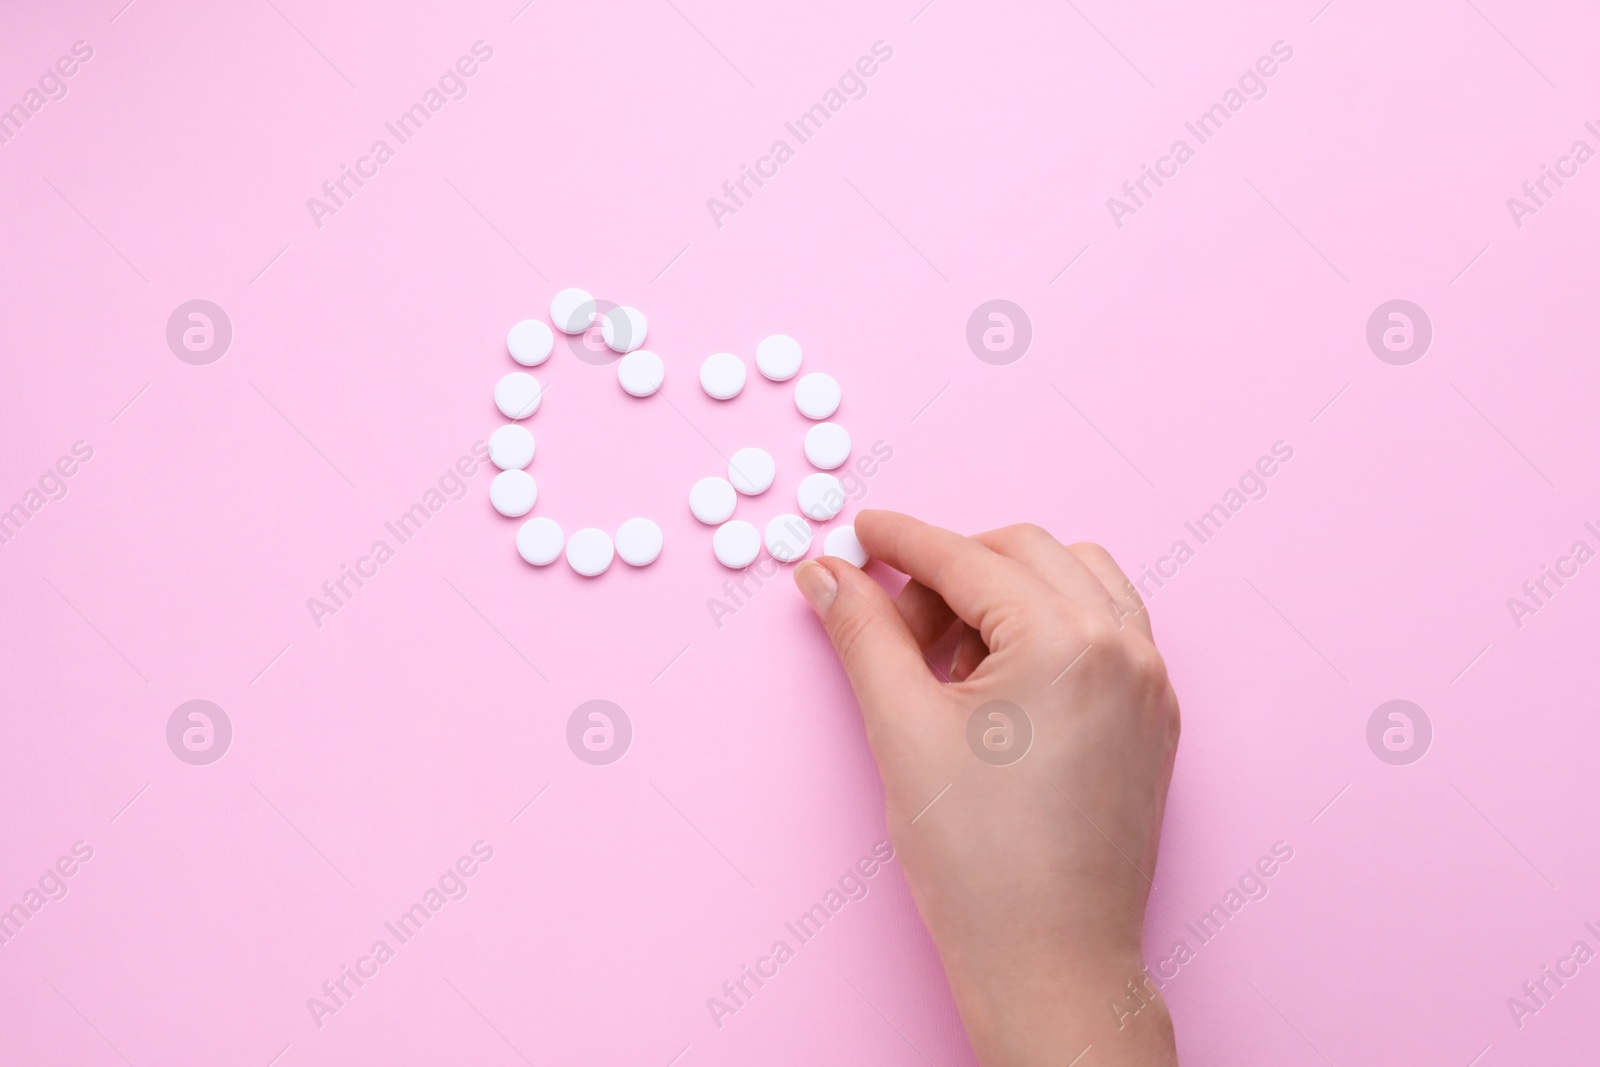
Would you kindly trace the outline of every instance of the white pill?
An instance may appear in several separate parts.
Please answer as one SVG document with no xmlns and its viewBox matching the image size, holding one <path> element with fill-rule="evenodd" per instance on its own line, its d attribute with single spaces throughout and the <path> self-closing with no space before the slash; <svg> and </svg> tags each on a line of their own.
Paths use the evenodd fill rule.
<svg viewBox="0 0 1600 1067">
<path fill-rule="evenodd" d="M 552 298 L 550 308 L 551 321 L 556 328 L 567 334 L 582 334 L 589 328 L 595 311 L 595 301 L 587 291 L 577 288 L 569 288 L 560 291 Z"/>
<path fill-rule="evenodd" d="M 756 559 L 761 547 L 761 535 L 753 525 L 743 520 L 732 520 L 720 526 L 713 536 L 713 552 L 718 561 L 729 568 L 740 569 L 747 567 Z"/>
<path fill-rule="evenodd" d="M 733 485 L 723 478 L 712 476 L 698 480 L 691 489 L 689 503 L 691 512 L 698 521 L 711 525 L 718 525 L 728 520 L 733 515 L 738 499 Z"/>
<path fill-rule="evenodd" d="M 806 432 L 804 443 L 804 451 L 807 458 L 813 465 L 823 470 L 836 469 L 845 463 L 850 454 L 851 444 L 848 432 L 836 423 L 824 422 L 816 425 Z"/>
<path fill-rule="evenodd" d="M 716 353 L 704 360 L 699 369 L 700 381 L 705 392 L 717 400 L 732 399 L 741 392 L 745 384 L 747 372 L 744 363 L 736 356 L 730 353 Z"/>
<path fill-rule="evenodd" d="M 490 435 L 487 444 L 490 461 L 501 470 L 523 469 L 527 467 L 535 455 L 535 443 L 532 433 L 519 424 L 509 424 L 499 428 Z"/>
<path fill-rule="evenodd" d="M 785 381 L 791 378 L 798 372 L 802 359 L 801 347 L 794 338 L 779 334 L 767 337 L 757 346 L 756 361 L 758 369 L 763 376 L 773 381 Z"/>
<path fill-rule="evenodd" d="M 617 364 L 617 375 L 622 388 L 632 396 L 641 397 L 652 395 L 660 388 L 664 380 L 664 364 L 660 357 L 646 349 L 628 352 Z"/>
<path fill-rule="evenodd" d="M 567 543 L 566 550 L 567 561 L 574 571 L 585 576 L 596 576 L 608 569 L 614 557 L 615 551 L 611 538 L 602 530 L 594 528 L 585 528 L 574 533 Z"/>
<path fill-rule="evenodd" d="M 508 351 L 515 361 L 526 366 L 536 366 L 546 361 L 553 350 L 554 336 L 550 327 L 541 320 L 529 319 L 518 322 L 508 331 L 507 340 Z"/>
<path fill-rule="evenodd" d="M 864 566 L 869 558 L 860 543 L 851 524 L 832 529 L 826 536 L 824 542 L 823 554 L 840 558 L 858 567 Z"/>
<path fill-rule="evenodd" d="M 797 491 L 798 503 L 802 514 L 819 521 L 830 520 L 838 514 L 846 500 L 843 485 L 833 474 L 817 473 L 808 476 L 801 481 Z"/>
<path fill-rule="evenodd" d="M 629 353 L 643 346 L 647 330 L 647 322 L 642 312 L 635 308 L 624 306 L 611 309 L 601 319 L 602 338 L 608 347 L 619 353 Z"/>
<path fill-rule="evenodd" d="M 659 556 L 663 546 L 663 535 L 660 527 L 653 521 L 643 518 L 634 518 L 625 521 L 618 529 L 615 540 L 617 554 L 629 565 L 640 567 L 653 563 Z"/>
<path fill-rule="evenodd" d="M 809 524 L 800 516 L 792 514 L 780 514 L 768 522 L 765 533 L 765 543 L 768 553 L 775 559 L 782 563 L 792 562 L 805 556 L 811 545 L 813 536 Z"/>
<path fill-rule="evenodd" d="M 513 469 L 503 471 L 495 476 L 490 486 L 490 499 L 493 506 L 500 514 L 509 517 L 519 517 L 532 510 L 537 498 L 537 488 L 535 480 L 524 470 Z"/>
<path fill-rule="evenodd" d="M 540 517 L 529 520 L 520 527 L 516 539 L 517 550 L 525 561 L 536 566 L 546 566 L 561 556 L 564 545 L 564 535 L 559 525 L 549 518 Z"/>
<path fill-rule="evenodd" d="M 510 373 L 503 377 L 495 388 L 495 401 L 502 414 L 515 421 L 528 417 L 538 409 L 542 392 L 540 384 L 533 375 L 519 371 Z"/>
<path fill-rule="evenodd" d="M 822 373 L 811 373 L 800 379 L 795 388 L 795 400 L 797 407 L 808 419 L 819 420 L 828 418 L 836 412 L 841 401 L 842 391 L 837 381 L 829 375 Z"/>
<path fill-rule="evenodd" d="M 773 483 L 776 471 L 775 462 L 772 456 L 762 449 L 751 447 L 738 450 L 730 459 L 728 479 L 739 493 L 752 496 L 764 493 Z"/>
</svg>

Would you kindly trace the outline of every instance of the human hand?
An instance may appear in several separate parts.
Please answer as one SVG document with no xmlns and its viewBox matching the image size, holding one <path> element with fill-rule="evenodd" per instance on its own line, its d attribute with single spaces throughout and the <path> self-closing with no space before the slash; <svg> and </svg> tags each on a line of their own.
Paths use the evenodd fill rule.
<svg viewBox="0 0 1600 1067">
<path fill-rule="evenodd" d="M 847 561 L 831 557 L 804 562 L 794 580 L 824 624 L 854 688 L 885 786 L 887 825 L 917 906 L 936 944 L 974 1050 L 984 1065 L 1067 1064 L 1092 1045 L 1094 1064 L 1177 1064 L 1173 1033 L 1165 1005 L 1142 971 L 1141 931 L 1179 732 L 1179 707 L 1137 592 L 1105 550 L 1093 544 L 1062 545 L 1041 528 L 1021 524 L 969 538 L 887 511 L 863 511 L 854 519 L 857 536 L 870 556 L 911 577 L 896 599 Z M 947 682 L 925 656 L 953 624 L 962 627 Z M 1131 1005 L 1134 992 L 1147 1005 L 1133 1015 L 1110 1008 L 1113 1001 Z"/>
</svg>

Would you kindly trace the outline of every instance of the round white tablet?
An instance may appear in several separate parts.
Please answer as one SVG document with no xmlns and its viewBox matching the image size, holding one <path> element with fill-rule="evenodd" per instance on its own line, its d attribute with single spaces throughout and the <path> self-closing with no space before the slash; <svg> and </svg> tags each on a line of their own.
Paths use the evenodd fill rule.
<svg viewBox="0 0 1600 1067">
<path fill-rule="evenodd" d="M 493 506 L 500 514 L 509 517 L 519 517 L 532 510 L 537 498 L 537 487 L 534 479 L 525 470 L 513 469 L 503 471 L 495 476 L 490 486 L 490 499 Z"/>
<path fill-rule="evenodd" d="M 689 503 L 691 512 L 698 521 L 711 525 L 718 525 L 728 520 L 733 515 L 738 499 L 733 485 L 723 478 L 712 476 L 698 480 L 691 489 Z"/>
<path fill-rule="evenodd" d="M 576 531 L 567 542 L 566 551 L 567 561 L 574 571 L 585 576 L 596 576 L 608 569 L 614 557 L 615 552 L 611 538 L 604 531 L 594 528 L 586 528 Z"/>
<path fill-rule="evenodd" d="M 652 395 L 660 388 L 664 380 L 664 364 L 660 357 L 647 350 L 636 350 L 629 353 L 617 362 L 617 375 L 622 388 L 632 396 L 641 397 Z"/>
<path fill-rule="evenodd" d="M 768 553 L 775 559 L 783 563 L 793 562 L 806 555 L 811 545 L 813 536 L 809 524 L 800 516 L 792 514 L 780 514 L 769 521 L 765 531 L 765 543 Z"/>
<path fill-rule="evenodd" d="M 806 432 L 804 443 L 804 451 L 807 458 L 813 465 L 823 470 L 836 469 L 846 462 L 850 454 L 851 444 L 848 432 L 836 423 L 824 422 L 816 425 Z"/>
<path fill-rule="evenodd" d="M 832 520 L 843 508 L 846 498 L 843 486 L 839 479 L 832 474 L 818 473 L 807 476 L 801 482 L 797 491 L 798 504 L 802 513 L 810 518 L 820 521 Z"/>
<path fill-rule="evenodd" d="M 629 565 L 640 567 L 653 563 L 659 556 L 663 546 L 663 535 L 661 529 L 655 522 L 644 518 L 634 518 L 625 521 L 618 529 L 615 540 L 617 554 Z"/>
<path fill-rule="evenodd" d="M 785 381 L 791 378 L 798 372 L 802 359 L 801 347 L 794 338 L 779 334 L 767 337 L 757 346 L 756 361 L 758 369 L 763 376 L 773 381 Z"/>
<path fill-rule="evenodd" d="M 536 366 L 546 361 L 553 350 L 554 336 L 550 327 L 541 320 L 528 319 L 516 323 L 507 333 L 507 349 L 515 361 L 526 366 Z"/>
<path fill-rule="evenodd" d="M 864 566 L 869 558 L 860 543 L 851 524 L 832 529 L 826 536 L 824 542 L 823 554 L 840 558 L 858 567 Z"/>
<path fill-rule="evenodd" d="M 841 401 L 842 391 L 837 381 L 829 375 L 822 373 L 811 373 L 801 378 L 795 388 L 795 401 L 798 409 L 807 417 L 814 420 L 827 419 L 836 412 Z"/>
<path fill-rule="evenodd" d="M 519 424 L 509 424 L 499 428 L 490 435 L 487 444 L 489 458 L 494 465 L 502 470 L 522 469 L 527 467 L 535 455 L 535 443 L 532 433 Z"/>
<path fill-rule="evenodd" d="M 516 546 L 519 553 L 526 562 L 538 566 L 548 565 L 561 556 L 564 545 L 564 535 L 559 525 L 550 518 L 539 517 L 529 520 L 520 527 L 516 539 Z"/>
<path fill-rule="evenodd" d="M 743 390 L 747 373 L 745 365 L 737 356 L 730 353 L 716 353 L 704 360 L 699 369 L 700 381 L 705 392 L 715 399 L 724 400 L 737 396 Z"/>
<path fill-rule="evenodd" d="M 495 387 L 495 402 L 502 414 L 515 421 L 528 417 L 538 409 L 542 391 L 538 380 L 530 374 L 519 371 L 506 374 Z"/>
<path fill-rule="evenodd" d="M 642 312 L 633 307 L 623 306 L 609 310 L 601 319 L 602 338 L 608 347 L 619 353 L 629 353 L 643 346 L 647 331 L 647 322 Z"/>
<path fill-rule="evenodd" d="M 748 447 L 735 452 L 729 462 L 728 479 L 739 493 L 752 496 L 765 492 L 773 483 L 776 471 L 775 462 L 770 454 L 760 448 Z"/>
<path fill-rule="evenodd" d="M 747 567 L 756 559 L 761 547 L 761 535 L 752 524 L 742 520 L 732 520 L 720 526 L 713 536 L 713 552 L 718 561 L 729 568 L 740 569 Z"/>
<path fill-rule="evenodd" d="M 550 308 L 551 320 L 555 327 L 568 334 L 581 334 L 589 328 L 595 309 L 594 299 L 587 291 L 577 288 L 569 288 L 560 291 L 552 298 Z"/>
</svg>

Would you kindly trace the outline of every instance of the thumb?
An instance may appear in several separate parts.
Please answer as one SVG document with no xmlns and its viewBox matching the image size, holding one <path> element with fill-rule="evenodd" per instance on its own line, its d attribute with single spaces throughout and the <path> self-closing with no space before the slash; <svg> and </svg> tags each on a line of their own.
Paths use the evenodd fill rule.
<svg viewBox="0 0 1600 1067">
<path fill-rule="evenodd" d="M 804 561 L 793 574 L 797 585 L 824 626 L 870 724 L 902 704 L 914 702 L 916 690 L 934 680 L 910 630 L 887 593 L 862 571 L 837 557 Z"/>
</svg>

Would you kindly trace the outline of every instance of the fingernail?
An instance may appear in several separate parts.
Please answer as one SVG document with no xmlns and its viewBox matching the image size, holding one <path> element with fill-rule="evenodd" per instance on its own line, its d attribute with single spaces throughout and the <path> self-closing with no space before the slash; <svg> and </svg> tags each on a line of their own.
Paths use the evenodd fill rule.
<svg viewBox="0 0 1600 1067">
<path fill-rule="evenodd" d="M 829 570 L 814 561 L 808 560 L 801 563 L 794 573 L 794 580 L 808 603 L 819 618 L 825 618 L 838 593 L 837 581 Z"/>
</svg>

